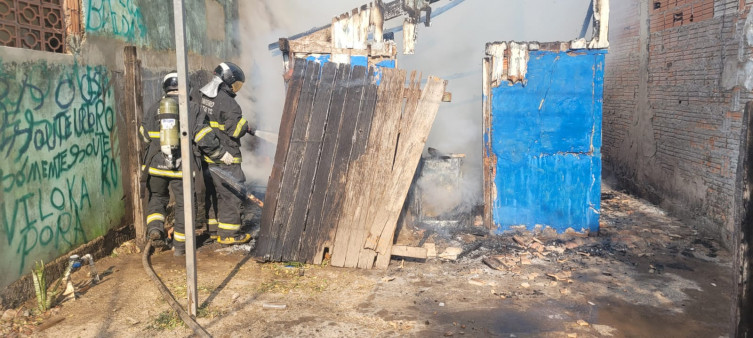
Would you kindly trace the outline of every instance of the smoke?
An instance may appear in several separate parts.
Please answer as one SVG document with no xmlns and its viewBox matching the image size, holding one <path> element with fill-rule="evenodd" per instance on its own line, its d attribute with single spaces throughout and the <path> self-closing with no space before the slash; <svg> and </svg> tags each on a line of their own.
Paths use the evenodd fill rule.
<svg viewBox="0 0 753 338">
<path fill-rule="evenodd" d="M 449 80 L 448 91 L 453 93 L 453 102 L 442 104 L 426 144 L 447 153 L 466 153 L 463 171 L 464 182 L 462 195 L 469 206 L 480 204 L 482 193 L 482 122 L 481 63 L 486 43 L 494 41 L 567 41 L 578 37 L 591 0 L 501 0 L 495 1 L 467 0 L 454 8 L 431 20 L 432 27 L 419 27 L 415 55 L 398 55 L 398 64 L 401 69 L 421 71 L 424 76 L 433 75 Z M 285 90 L 282 78 L 282 57 L 271 53 L 266 46 L 279 38 L 293 35 L 331 22 L 331 18 L 368 2 L 370 0 L 339 0 L 321 1 L 299 0 L 264 0 L 260 1 L 239 1 L 240 13 L 241 66 L 247 74 L 247 83 L 239 93 L 238 99 L 247 119 L 255 122 L 260 130 L 277 132 L 284 103 Z M 272 167 L 275 148 L 273 143 L 255 139 L 245 146 L 244 171 L 248 180 L 257 185 L 265 185 Z M 401 25 L 398 19 L 386 23 L 386 29 Z M 396 33 L 397 45 L 402 46 L 401 33 Z M 434 8 L 447 4 L 450 0 L 444 0 L 435 4 Z"/>
<path fill-rule="evenodd" d="M 329 23 L 334 16 L 359 5 L 360 1 L 354 0 L 346 1 L 342 0 L 328 2 L 325 6 L 318 2 L 298 0 L 265 0 L 263 1 L 239 1 L 239 36 L 241 52 L 239 64 L 246 74 L 247 81 L 238 94 L 237 99 L 247 120 L 256 125 L 257 129 L 268 132 L 261 137 L 246 137 L 243 141 L 243 169 L 248 182 L 257 186 L 265 186 L 273 165 L 276 142 L 269 134 L 277 134 L 285 99 L 285 86 L 282 77 L 282 57 L 269 51 L 268 44 L 275 42 L 281 37 L 286 37 Z"/>
<path fill-rule="evenodd" d="M 432 147 L 446 153 L 462 153 L 466 155 L 463 165 L 463 182 L 460 193 L 463 197 L 467 209 L 483 203 L 482 138 L 482 63 L 486 42 L 503 41 L 568 41 L 578 37 L 591 0 L 559 0 L 493 1 L 468 0 L 440 16 L 433 18 L 431 27 L 419 27 L 415 55 L 398 55 L 400 68 L 411 70 L 415 69 L 423 72 L 424 76 L 433 75 L 448 80 L 448 91 L 452 93 L 452 102 L 441 105 L 427 142 L 427 147 Z M 435 194 L 430 202 L 424 199 L 424 203 L 447 204 L 452 198 L 442 194 Z M 402 34 L 395 34 L 400 46 Z M 444 5 L 448 1 L 440 1 L 437 5 Z"/>
</svg>

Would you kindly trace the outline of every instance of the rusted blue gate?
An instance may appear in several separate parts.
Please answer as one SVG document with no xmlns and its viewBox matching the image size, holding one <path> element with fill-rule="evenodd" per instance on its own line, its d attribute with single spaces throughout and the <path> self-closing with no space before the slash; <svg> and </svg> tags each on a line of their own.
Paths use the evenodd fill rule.
<svg viewBox="0 0 753 338">
<path fill-rule="evenodd" d="M 486 220 L 487 226 L 500 232 L 522 225 L 531 230 L 538 225 L 551 227 L 560 232 L 570 228 L 578 231 L 598 231 L 600 204 L 602 99 L 605 49 L 571 49 L 568 43 L 530 44 L 529 43 L 488 43 L 484 67 L 484 161 Z"/>
</svg>

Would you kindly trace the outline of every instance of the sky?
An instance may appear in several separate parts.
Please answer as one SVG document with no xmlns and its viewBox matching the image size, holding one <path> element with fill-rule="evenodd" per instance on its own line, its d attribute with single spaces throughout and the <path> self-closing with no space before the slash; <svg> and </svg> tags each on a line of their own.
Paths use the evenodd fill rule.
<svg viewBox="0 0 753 338">
<path fill-rule="evenodd" d="M 467 155 L 464 165 L 465 193 L 470 201 L 481 199 L 481 129 L 482 103 L 481 80 L 481 64 L 486 43 L 496 41 L 568 41 L 579 37 L 591 0 L 465 0 L 447 12 L 432 18 L 430 27 L 419 26 L 415 55 L 403 55 L 399 46 L 398 68 L 423 72 L 424 77 L 432 75 L 448 80 L 447 90 L 453 94 L 452 102 L 441 104 L 426 145 L 447 153 L 462 153 Z M 365 0 L 263 0 L 259 1 L 240 1 L 240 18 L 239 27 L 242 46 L 241 67 L 246 71 L 247 81 L 238 98 L 246 117 L 256 121 L 259 129 L 277 132 L 284 102 L 284 84 L 282 78 L 282 57 L 268 50 L 267 46 L 281 37 L 287 37 L 331 22 L 333 17 L 369 2 Z M 271 170 L 274 147 L 262 141 L 262 145 L 244 157 L 244 170 L 248 179 L 254 184 L 264 186 Z M 403 24 L 400 18 L 385 23 L 385 29 Z M 432 5 L 435 10 L 456 0 L 442 0 Z M 396 42 L 401 46 L 401 33 L 396 33 Z"/>
</svg>

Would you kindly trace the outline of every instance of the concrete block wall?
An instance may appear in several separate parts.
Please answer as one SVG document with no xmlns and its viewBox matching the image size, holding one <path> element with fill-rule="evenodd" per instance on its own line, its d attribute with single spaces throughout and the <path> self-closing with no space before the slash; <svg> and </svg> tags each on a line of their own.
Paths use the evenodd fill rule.
<svg viewBox="0 0 753 338">
<path fill-rule="evenodd" d="M 611 22 L 610 51 L 606 60 L 604 115 L 604 169 L 614 175 L 622 186 L 667 208 L 718 237 L 732 248 L 736 221 L 735 198 L 738 186 L 738 162 L 744 103 L 750 99 L 750 89 L 746 87 L 745 43 L 742 38 L 749 4 L 739 0 L 635 0 L 613 3 Z"/>
<path fill-rule="evenodd" d="M 162 75 L 176 68 L 173 35 L 172 7 L 167 2 L 141 1 L 84 0 L 78 13 L 82 30 L 68 36 L 67 53 L 55 53 L 0 46 L 0 151 L 5 158 L 0 163 L 0 272 L 0 308 L 12 305 L 34 295 L 29 273 L 35 262 L 42 260 L 48 265 L 49 281 L 59 276 L 68 255 L 91 253 L 98 259 L 132 234 L 133 215 L 128 206 L 134 197 L 131 184 L 134 179 L 129 161 L 140 155 L 128 147 L 127 131 L 135 132 L 139 118 L 127 112 L 136 110 L 126 97 L 124 48 L 137 45 L 142 75 L 143 109 L 151 105 L 161 94 Z M 237 58 L 239 52 L 233 27 L 237 24 L 237 0 L 203 0 L 191 2 L 195 8 L 188 13 L 189 71 L 198 73 L 194 78 L 212 70 L 221 60 Z"/>
</svg>

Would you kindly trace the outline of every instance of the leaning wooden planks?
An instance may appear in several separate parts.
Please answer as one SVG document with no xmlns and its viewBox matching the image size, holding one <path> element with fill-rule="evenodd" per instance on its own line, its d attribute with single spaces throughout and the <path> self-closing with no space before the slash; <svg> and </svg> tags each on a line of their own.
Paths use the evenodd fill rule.
<svg viewBox="0 0 753 338">
<path fill-rule="evenodd" d="M 375 160 L 360 174 L 370 179 L 365 180 L 363 185 L 353 188 L 359 191 L 371 191 L 362 199 L 363 203 L 348 203 L 342 213 L 344 215 L 354 214 L 357 220 L 349 227 L 338 227 L 337 236 L 349 237 L 350 241 L 347 250 L 335 245 L 333 250 L 332 265 L 336 266 L 385 269 L 389 264 L 396 225 L 427 138 L 442 99 L 447 82 L 435 77 L 429 77 L 423 91 L 419 91 L 420 76 L 417 80 L 412 76 L 412 82 L 405 95 L 390 96 L 389 101 L 399 101 L 403 114 L 395 114 L 390 104 L 383 111 L 387 116 L 380 122 L 375 115 L 375 122 L 381 124 L 371 130 L 383 130 L 371 134 Z M 336 260 L 337 253 L 346 250 L 346 260 Z M 385 71 L 382 85 L 389 86 L 388 80 L 391 76 Z M 402 75 L 399 82 L 404 83 L 405 76 L 403 71 L 395 71 Z M 397 98 L 407 97 L 407 102 L 402 107 L 402 100 Z M 348 217 L 341 217 L 341 222 L 347 222 Z M 404 89 L 401 87 L 397 93 L 402 95 Z M 365 218 L 363 209 L 367 208 Z"/>
<path fill-rule="evenodd" d="M 407 89 L 405 71 L 393 69 L 369 69 L 359 66 L 323 64 L 296 59 L 292 78 L 289 82 L 275 162 L 268 186 L 257 253 L 270 261 L 303 261 L 317 264 L 331 254 L 331 265 L 367 268 L 385 268 L 389 262 L 396 223 L 446 85 L 445 81 L 430 77 L 424 89 L 420 89 L 420 78 L 413 72 Z"/>
<path fill-rule="evenodd" d="M 265 259 L 273 261 L 303 261 L 320 263 L 323 255 L 317 254 L 330 245 L 334 227 L 330 226 L 338 217 L 345 194 L 345 185 L 351 153 L 359 139 L 365 139 L 368 134 L 372 113 L 362 101 L 364 96 L 376 97 L 373 73 L 369 73 L 366 67 L 331 63 L 320 64 L 316 62 L 296 60 L 293 73 L 288 85 L 288 90 L 279 134 L 280 138 L 270 179 L 263 212 L 257 253 Z M 358 131 L 366 129 L 365 136 L 357 137 Z M 365 94 L 371 88 L 373 93 Z"/>
<path fill-rule="evenodd" d="M 273 167 L 268 182 L 261 222 L 261 229 L 258 241 L 257 251 L 262 253 L 266 256 L 269 252 L 273 251 L 273 246 L 276 245 L 276 235 L 281 230 L 277 227 L 273 227 L 272 223 L 274 218 L 279 196 L 283 172 L 288 152 L 293 125 L 300 95 L 304 80 L 305 63 L 302 62 L 295 65 L 291 78 L 287 85 L 286 100 L 284 105 L 278 137 L 278 142 Z"/>
</svg>

